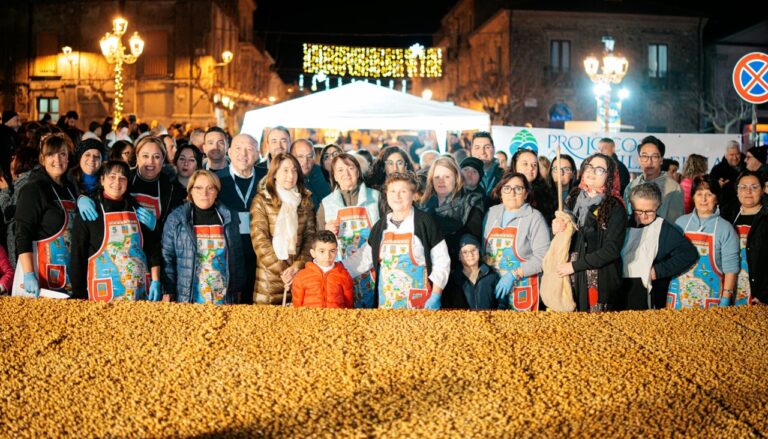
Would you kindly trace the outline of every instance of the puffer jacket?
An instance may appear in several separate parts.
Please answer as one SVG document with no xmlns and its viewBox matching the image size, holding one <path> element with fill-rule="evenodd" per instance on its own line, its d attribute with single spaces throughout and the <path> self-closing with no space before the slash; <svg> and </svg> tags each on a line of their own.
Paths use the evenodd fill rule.
<svg viewBox="0 0 768 439">
<path fill-rule="evenodd" d="M 282 303 L 284 286 L 281 276 L 282 272 L 291 266 L 299 270 L 303 268 L 306 262 L 311 261 L 310 249 L 315 230 L 315 216 L 310 192 L 305 191 L 298 207 L 298 222 L 296 255 L 289 256 L 287 261 L 279 260 L 273 249 L 272 240 L 275 230 L 275 226 L 281 203 L 279 199 L 275 206 L 271 196 L 267 191 L 265 185 L 265 178 L 259 184 L 258 194 L 254 197 L 250 210 L 250 231 L 252 244 L 257 257 L 256 276 L 253 300 L 254 304 L 270 304 L 277 305 Z M 290 292 L 288 292 L 287 302 L 291 300 Z"/>
<path fill-rule="evenodd" d="M 353 308 L 353 285 L 351 276 L 340 262 L 336 262 L 333 268 L 325 273 L 315 262 L 308 262 L 302 270 L 295 277 L 291 287 L 293 307 L 324 308 Z"/>
<path fill-rule="evenodd" d="M 162 242 L 162 253 L 164 264 L 162 272 L 162 280 L 165 294 L 171 295 L 171 299 L 177 302 L 190 303 L 194 301 L 192 289 L 197 249 L 197 243 L 193 229 L 192 214 L 192 206 L 191 202 L 186 202 L 171 212 L 167 218 L 163 231 Z M 224 303 L 231 304 L 237 303 L 239 299 L 236 295 L 242 292 L 244 287 L 244 272 L 242 243 L 239 232 L 239 224 L 237 216 L 233 216 L 230 210 L 218 201 L 215 206 L 223 221 L 227 250 L 228 271 L 227 292 Z"/>
</svg>

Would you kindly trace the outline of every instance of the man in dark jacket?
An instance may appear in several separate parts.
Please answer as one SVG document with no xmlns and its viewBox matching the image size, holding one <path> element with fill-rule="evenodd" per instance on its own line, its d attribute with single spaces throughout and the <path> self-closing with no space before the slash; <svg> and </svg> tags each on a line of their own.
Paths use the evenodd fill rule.
<svg viewBox="0 0 768 439">
<path fill-rule="evenodd" d="M 718 200 L 722 218 L 732 218 L 738 211 L 738 202 L 736 190 L 736 180 L 738 176 L 745 168 L 745 155 L 741 153 L 741 149 L 739 143 L 735 141 L 729 141 L 727 145 L 725 154 L 721 161 L 713 167 L 710 173 L 712 180 L 720 183 L 722 200 Z"/>
<path fill-rule="evenodd" d="M 321 167 L 315 163 L 315 156 L 314 145 L 308 139 L 298 139 L 292 144 L 289 152 L 299 161 L 307 188 L 311 193 L 315 213 L 316 212 L 322 200 L 331 193 L 330 185 L 323 175 Z"/>
<path fill-rule="evenodd" d="M 469 152 L 470 157 L 476 158 L 482 161 L 484 166 L 484 171 L 482 179 L 483 186 L 487 195 L 493 190 L 504 172 L 495 157 L 495 147 L 490 133 L 481 131 L 474 134 Z"/>
</svg>

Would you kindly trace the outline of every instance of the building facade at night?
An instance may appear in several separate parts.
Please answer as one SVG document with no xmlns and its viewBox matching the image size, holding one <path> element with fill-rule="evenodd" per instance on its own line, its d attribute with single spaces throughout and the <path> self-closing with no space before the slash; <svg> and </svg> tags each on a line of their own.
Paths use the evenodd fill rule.
<svg viewBox="0 0 768 439">
<path fill-rule="evenodd" d="M 246 110 L 271 103 L 270 97 L 278 100 L 285 94 L 285 86 L 273 70 L 274 60 L 253 37 L 253 13 L 257 7 L 254 0 L 127 0 L 120 1 L 59 0 L 55 1 L 11 2 L 0 6 L 0 52 L 4 65 L 0 73 L 0 99 L 6 109 L 13 108 L 27 120 L 36 120 L 49 111 L 55 120 L 69 110 L 78 111 L 80 128 L 86 129 L 89 122 L 112 114 L 115 91 L 113 65 L 108 64 L 100 49 L 99 40 L 112 26 L 112 20 L 119 15 L 128 20 L 128 28 L 123 40 L 126 45 L 129 37 L 137 31 L 145 43 L 143 53 L 134 64 L 124 66 L 124 115 L 135 114 L 146 123 L 156 122 L 168 126 L 173 122 L 183 122 L 196 126 L 219 125 L 237 133 Z M 226 64 L 221 56 L 226 50 L 233 53 L 232 61 Z M 61 51 L 64 46 L 72 47 L 68 56 Z"/>
<path fill-rule="evenodd" d="M 435 99 L 455 101 L 458 105 L 489 112 L 495 124 L 532 124 L 537 127 L 562 126 L 562 119 L 570 117 L 574 120 L 596 120 L 596 105 L 593 85 L 585 71 L 583 61 L 589 55 L 602 56 L 604 36 L 615 39 L 615 51 L 629 60 L 629 72 L 619 86 L 629 89 L 630 95 L 622 104 L 622 123 L 633 127 L 637 131 L 670 132 L 697 132 L 701 124 L 698 108 L 699 97 L 704 90 L 703 69 L 704 63 L 703 30 L 706 20 L 698 17 L 564 11 L 521 10 L 473 0 L 461 0 L 443 17 L 441 28 L 434 37 L 433 45 L 445 48 L 443 76 L 440 80 L 420 82 L 420 87 L 431 87 Z"/>
</svg>

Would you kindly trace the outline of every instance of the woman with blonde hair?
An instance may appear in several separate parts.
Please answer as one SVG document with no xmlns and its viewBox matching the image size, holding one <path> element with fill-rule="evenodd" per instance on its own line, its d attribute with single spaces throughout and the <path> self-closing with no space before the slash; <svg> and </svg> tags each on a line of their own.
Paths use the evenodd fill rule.
<svg viewBox="0 0 768 439">
<path fill-rule="evenodd" d="M 267 175 L 259 183 L 258 193 L 253 200 L 250 211 L 250 230 L 252 243 L 257 257 L 256 272 L 256 280 L 253 303 L 258 304 L 277 304 L 290 300 L 290 295 L 287 289 L 291 284 L 295 276 L 311 258 L 310 250 L 315 229 L 315 218 L 311 194 L 306 190 L 301 166 L 296 158 L 286 153 L 280 153 L 272 158 Z"/>
<path fill-rule="evenodd" d="M 173 211 L 165 224 L 162 236 L 162 256 L 165 264 L 162 276 L 165 292 L 175 302 L 210 304 L 219 305 L 241 303 L 240 295 L 244 287 L 244 270 L 242 244 L 239 231 L 239 218 L 231 210 L 218 200 L 218 196 L 221 191 L 221 182 L 215 173 L 207 170 L 197 170 L 190 176 L 187 188 L 189 201 Z"/>
<path fill-rule="evenodd" d="M 693 202 L 691 190 L 693 181 L 696 177 L 701 176 L 706 174 L 708 170 L 708 161 L 706 157 L 696 154 L 691 154 L 685 161 L 682 174 L 682 178 L 680 185 L 683 193 L 684 209 L 685 214 L 691 213 L 693 209 Z"/>
<path fill-rule="evenodd" d="M 431 164 L 427 179 L 426 188 L 418 208 L 429 214 L 437 225 L 445 239 L 451 259 L 453 269 L 460 269 L 461 265 L 459 259 L 459 244 L 461 237 L 465 234 L 470 234 L 479 240 L 482 238 L 484 210 L 483 195 L 464 189 L 461 173 L 454 159 L 449 157 L 440 157 Z M 443 308 L 464 307 L 464 296 L 462 292 L 456 291 L 446 291 L 443 297 Z"/>
</svg>

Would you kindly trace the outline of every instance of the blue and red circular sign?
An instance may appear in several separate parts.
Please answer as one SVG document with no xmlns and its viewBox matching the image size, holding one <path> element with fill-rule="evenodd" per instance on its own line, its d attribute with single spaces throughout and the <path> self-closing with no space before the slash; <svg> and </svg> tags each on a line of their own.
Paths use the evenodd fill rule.
<svg viewBox="0 0 768 439">
<path fill-rule="evenodd" d="M 758 52 L 754 52 L 746 55 L 739 60 L 733 70 L 733 84 L 736 91 L 741 98 L 747 102 L 753 104 L 762 104 L 768 102 L 768 54 Z"/>
</svg>

